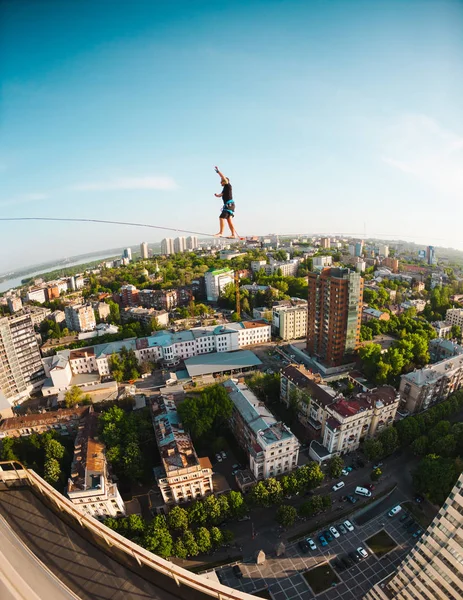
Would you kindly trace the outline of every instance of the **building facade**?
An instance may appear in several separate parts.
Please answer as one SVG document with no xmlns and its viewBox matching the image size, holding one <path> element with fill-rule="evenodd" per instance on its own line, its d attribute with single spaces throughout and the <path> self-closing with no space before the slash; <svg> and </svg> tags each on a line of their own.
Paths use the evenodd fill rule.
<svg viewBox="0 0 463 600">
<path fill-rule="evenodd" d="M 12 404 L 25 398 L 34 390 L 40 388 L 45 378 L 40 352 L 31 316 L 26 314 L 18 316 L 0 318 L 0 391 Z"/>
<path fill-rule="evenodd" d="M 434 600 L 448 599 L 459 600 L 463 597 L 463 474 L 461 474 L 446 501 L 432 522 L 400 565 L 392 578 L 378 583 L 369 591 L 364 600 Z"/>
<path fill-rule="evenodd" d="M 401 398 L 402 408 L 411 413 L 419 412 L 427 409 L 434 404 L 445 399 L 452 393 L 463 387 L 463 355 L 458 355 L 403 375 L 402 374 L 399 389 Z"/>
<path fill-rule="evenodd" d="M 11 314 L 13 314 L 18 311 L 22 309 L 22 301 L 20 297 L 16 296 L 12 296 L 7 299 L 8 308 Z"/>
<path fill-rule="evenodd" d="M 307 304 L 302 304 L 304 305 L 287 307 L 281 306 L 273 307 L 272 312 L 272 322 L 274 333 L 283 340 L 290 340 L 304 338 L 307 336 L 307 331 L 308 315 Z"/>
<path fill-rule="evenodd" d="M 93 331 L 96 327 L 95 315 L 91 303 L 85 304 L 70 305 L 65 307 L 65 316 L 67 328 L 71 331 L 84 332 Z"/>
<path fill-rule="evenodd" d="M 320 241 L 320 247 L 325 249 L 329 249 L 331 244 L 331 242 L 330 238 L 326 237 L 322 237 Z"/>
<path fill-rule="evenodd" d="M 99 519 L 104 519 L 110 517 L 121 517 L 125 515 L 125 507 L 116 484 L 111 481 L 105 454 L 105 446 L 98 438 L 98 418 L 92 408 L 79 422 L 75 443 L 73 460 L 71 468 L 71 475 L 68 481 L 67 495 L 70 500 L 83 514 Z"/>
<path fill-rule="evenodd" d="M 198 458 L 189 434 L 184 429 L 181 422 L 173 399 L 164 396 L 152 400 L 151 405 L 152 422 L 157 443 L 161 457 L 162 467 L 156 470 L 155 475 L 163 500 L 166 505 L 176 504 L 202 498 L 213 493 L 212 474 L 212 466 L 208 457 Z"/>
<path fill-rule="evenodd" d="M 126 323 L 132 321 L 138 321 L 146 325 L 150 325 L 155 318 L 161 327 L 167 327 L 169 320 L 169 314 L 167 311 L 163 310 L 158 311 L 153 308 L 146 308 L 138 307 L 136 308 L 125 308 L 121 313 L 121 322 Z"/>
<path fill-rule="evenodd" d="M 216 269 L 212 268 L 205 273 L 206 297 L 208 302 L 216 302 L 227 284 L 234 282 L 234 271 L 228 268 Z"/>
<path fill-rule="evenodd" d="M 326 256 L 314 256 L 312 260 L 313 260 L 313 266 L 314 268 L 318 267 L 323 268 L 331 267 L 332 265 L 332 257 L 333 256 L 330 255 Z"/>
<path fill-rule="evenodd" d="M 445 320 L 448 324 L 458 326 L 463 329 L 463 309 L 459 308 L 454 308 L 446 310 L 446 316 Z"/>
<path fill-rule="evenodd" d="M 174 253 L 174 243 L 172 238 L 164 238 L 161 242 L 161 254 L 166 255 L 170 255 Z"/>
<path fill-rule="evenodd" d="M 120 287 L 120 300 L 123 307 L 135 307 L 139 305 L 139 290 L 134 286 L 130 284 L 127 284 Z"/>
<path fill-rule="evenodd" d="M 234 405 L 233 413 L 230 422 L 237 440 L 248 456 L 251 471 L 256 480 L 265 479 L 289 472 L 295 469 L 297 465 L 299 452 L 299 442 L 286 425 L 276 419 L 263 403 L 258 400 L 245 384 L 229 379 L 223 384 Z"/>
<path fill-rule="evenodd" d="M 132 255 L 131 248 L 129 247 L 123 250 L 122 258 L 129 262 L 132 260 Z"/>
<path fill-rule="evenodd" d="M 182 253 L 186 251 L 186 241 L 185 237 L 181 236 L 180 236 L 174 239 L 174 253 Z"/>
<path fill-rule="evenodd" d="M 13 417 L 3 420 L 0 424 L 0 438 L 9 437 L 14 437 L 29 436 L 33 433 L 41 434 L 50 431 L 57 431 L 73 434 L 77 431 L 78 423 L 89 411 L 89 406 L 76 407 L 37 414 L 22 415 L 17 417 Z"/>
<path fill-rule="evenodd" d="M 148 244 L 146 242 L 142 242 L 140 245 L 140 251 L 141 259 L 143 259 L 144 260 L 149 258 Z"/>
<path fill-rule="evenodd" d="M 335 268 L 322 269 L 321 273 L 309 273 L 308 280 L 308 309 L 307 348 L 308 352 L 325 362 L 330 366 L 339 366 L 343 361 L 345 355 L 353 353 L 359 346 L 362 309 L 363 287 L 363 280 L 359 274 L 353 272 L 349 269 Z"/>
<path fill-rule="evenodd" d="M 188 236 L 186 239 L 186 249 L 188 250 L 192 250 L 192 251 L 198 248 L 199 247 L 198 240 L 196 236 Z"/>
</svg>

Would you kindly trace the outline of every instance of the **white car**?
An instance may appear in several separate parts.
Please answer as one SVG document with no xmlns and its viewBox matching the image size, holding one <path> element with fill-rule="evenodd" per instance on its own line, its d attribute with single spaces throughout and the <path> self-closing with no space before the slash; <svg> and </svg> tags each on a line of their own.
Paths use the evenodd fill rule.
<svg viewBox="0 0 463 600">
<path fill-rule="evenodd" d="M 344 481 L 340 481 L 332 487 L 333 492 L 335 492 L 344 487 L 345 485 Z"/>
<path fill-rule="evenodd" d="M 361 556 L 362 558 L 366 558 L 368 557 L 368 553 L 367 552 L 363 547 L 360 547 L 356 550 L 360 557 Z"/>
<path fill-rule="evenodd" d="M 314 542 L 311 538 L 307 538 L 306 541 L 308 544 L 311 550 L 316 550 L 317 548 L 316 544 Z"/>
<path fill-rule="evenodd" d="M 350 532 L 354 531 L 354 527 L 350 521 L 349 520 L 345 520 L 343 523 L 343 524 L 349 532 Z"/>
<path fill-rule="evenodd" d="M 349 471 L 348 470 L 344 468 L 345 469 L 342 469 L 341 473 L 343 476 L 347 476 L 349 473 Z"/>
<path fill-rule="evenodd" d="M 340 536 L 338 530 L 334 527 L 333 526 L 329 528 L 329 530 L 332 534 L 334 538 L 339 538 Z"/>
<path fill-rule="evenodd" d="M 222 459 L 226 459 L 227 457 L 226 453 L 225 451 L 221 451 L 221 455 Z"/>
<path fill-rule="evenodd" d="M 217 453 L 216 455 L 216 459 L 218 462 L 222 462 L 222 458 L 221 454 Z"/>
<path fill-rule="evenodd" d="M 389 511 L 388 516 L 391 517 L 392 517 L 399 513 L 402 509 L 403 508 L 399 505 L 398 505 Z"/>
</svg>

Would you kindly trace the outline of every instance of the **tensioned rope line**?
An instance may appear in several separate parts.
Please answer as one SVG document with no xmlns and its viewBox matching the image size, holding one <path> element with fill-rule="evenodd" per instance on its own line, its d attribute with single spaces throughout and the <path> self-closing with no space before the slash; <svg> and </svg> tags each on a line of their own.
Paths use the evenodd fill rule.
<svg viewBox="0 0 463 600">
<path fill-rule="evenodd" d="M 176 228 L 143 223 L 139 223 L 99 219 L 81 218 L 49 217 L 0 217 L 0 222 L 15 221 L 45 221 L 68 222 L 85 222 L 109 224 L 142 227 L 168 231 L 194 234 L 207 237 L 216 237 L 215 234 L 193 231 L 180 228 Z M 317 235 L 345 235 L 343 236 L 353 235 L 365 237 L 364 232 L 339 232 L 332 231 L 325 233 L 317 231 Z M 401 236 L 404 234 L 380 233 L 373 233 L 369 232 L 369 237 L 373 236 L 390 237 Z M 410 238 L 424 238 L 427 236 L 421 235 L 406 235 Z M 300 231 L 299 234 L 292 234 L 286 233 L 277 235 L 301 235 Z M 442 240 L 445 238 L 433 238 L 437 240 Z M 227 236 L 222 237 L 227 239 Z"/>
</svg>

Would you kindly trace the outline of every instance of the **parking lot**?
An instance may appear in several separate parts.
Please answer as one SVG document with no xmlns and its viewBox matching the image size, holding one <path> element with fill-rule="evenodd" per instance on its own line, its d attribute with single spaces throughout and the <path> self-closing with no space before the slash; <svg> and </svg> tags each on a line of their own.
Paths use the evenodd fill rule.
<svg viewBox="0 0 463 600">
<path fill-rule="evenodd" d="M 361 527 L 357 525 L 354 518 L 350 519 L 355 527 L 354 531 L 341 536 L 322 548 L 318 539 L 318 531 L 311 536 L 318 548 L 304 555 L 297 542 L 286 546 L 286 553 L 282 557 L 268 556 L 265 564 L 258 566 L 255 562 L 239 564 L 244 577 L 238 580 L 229 566 L 218 570 L 224 584 L 237 589 L 250 593 L 267 588 L 275 600 L 306 600 L 315 597 L 302 575 L 305 571 L 328 561 L 340 580 L 336 586 L 317 595 L 317 600 L 356 600 L 362 597 L 372 586 L 394 571 L 416 541 L 412 534 L 405 530 L 399 518 L 404 512 L 390 519 L 386 513 L 396 504 L 392 499 L 380 514 L 375 516 Z M 384 529 L 396 543 L 397 547 L 379 559 L 366 547 L 365 540 Z M 333 563 L 336 559 L 353 551 L 362 545 L 369 553 L 369 557 L 340 572 Z"/>
</svg>

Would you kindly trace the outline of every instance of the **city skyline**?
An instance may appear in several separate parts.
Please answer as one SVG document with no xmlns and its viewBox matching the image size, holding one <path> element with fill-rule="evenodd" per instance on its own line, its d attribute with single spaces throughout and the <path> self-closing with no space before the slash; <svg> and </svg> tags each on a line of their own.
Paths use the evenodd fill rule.
<svg viewBox="0 0 463 600">
<path fill-rule="evenodd" d="M 367 223 L 367 236 L 386 236 L 463 250 L 461 192 L 463 188 L 460 165 L 463 151 L 463 113 L 459 104 L 463 86 L 462 6 L 453 2 L 429 3 L 417 0 L 374 5 L 362 1 L 319 3 L 261 1 L 166 5 L 138 0 L 136 11 L 129 11 L 125 2 L 93 2 L 91 10 L 67 1 L 52 3 L 3 2 L 0 8 L 3 44 L 0 167 L 0 217 L 82 217 L 144 222 L 214 233 L 218 225 L 220 183 L 212 168 L 216 163 L 231 179 L 237 206 L 235 223 L 240 235 L 309 231 L 362 232 Z M 34 263 L 130 244 L 149 236 L 129 227 L 81 223 L 0 223 L 4 246 L 15 248 L 14 255 L 0 258 L 0 273 Z M 155 236 L 159 242 L 169 232 L 160 232 Z M 23 19 L 26 5 L 30 19 Z"/>
</svg>

